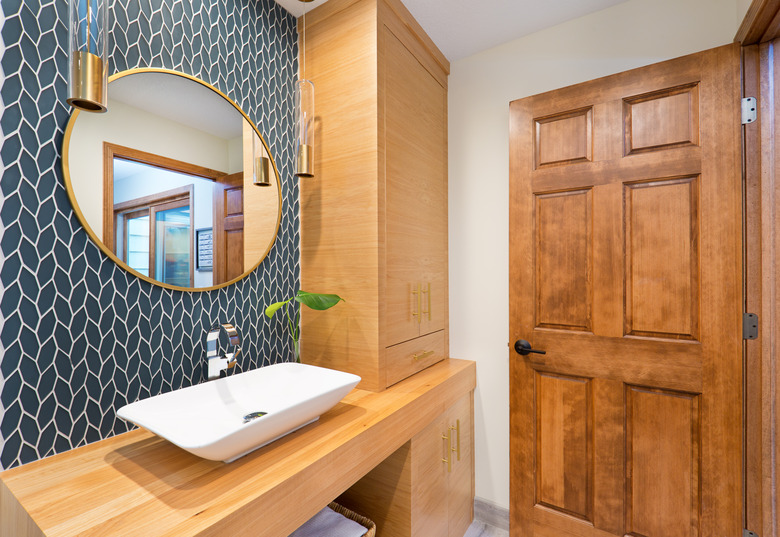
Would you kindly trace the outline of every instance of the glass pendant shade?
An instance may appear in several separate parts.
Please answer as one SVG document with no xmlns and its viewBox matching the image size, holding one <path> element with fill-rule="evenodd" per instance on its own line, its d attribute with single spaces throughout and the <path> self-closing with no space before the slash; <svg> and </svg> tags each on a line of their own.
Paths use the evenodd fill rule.
<svg viewBox="0 0 780 537">
<path fill-rule="evenodd" d="M 69 49 L 68 97 L 67 102 L 76 109 L 92 112 L 107 112 L 108 44 L 108 0 L 69 0 L 69 34 L 68 43 Z"/>
<path fill-rule="evenodd" d="M 295 175 L 299 177 L 314 177 L 314 171 L 313 153 L 314 139 L 314 85 L 310 80 L 301 79 L 296 82 L 294 98 L 295 102 L 295 132 L 297 161 Z"/>
</svg>

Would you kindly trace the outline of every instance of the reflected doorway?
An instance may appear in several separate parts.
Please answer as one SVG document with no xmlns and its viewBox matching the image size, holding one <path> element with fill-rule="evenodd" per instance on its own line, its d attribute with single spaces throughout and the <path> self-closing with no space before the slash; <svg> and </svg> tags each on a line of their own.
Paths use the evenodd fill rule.
<svg viewBox="0 0 780 537">
<path fill-rule="evenodd" d="M 104 147 L 104 222 L 103 239 L 106 245 L 116 257 L 141 275 L 167 285 L 188 288 L 206 288 L 225 281 L 215 277 L 218 270 L 209 263 L 197 262 L 215 257 L 222 246 L 216 233 L 222 222 L 214 221 L 220 213 L 217 193 L 221 183 L 232 176 L 219 171 L 105 142 Z M 215 241 L 196 241 L 196 230 L 210 232 L 213 228 Z M 232 247 L 243 250 L 243 243 Z M 242 216 L 242 206 L 237 212 Z"/>
</svg>

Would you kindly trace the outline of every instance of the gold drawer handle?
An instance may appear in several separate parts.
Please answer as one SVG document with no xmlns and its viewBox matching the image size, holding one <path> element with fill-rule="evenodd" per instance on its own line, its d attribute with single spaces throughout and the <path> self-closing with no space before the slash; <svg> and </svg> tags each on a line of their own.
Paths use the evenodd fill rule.
<svg viewBox="0 0 780 537">
<path fill-rule="evenodd" d="M 449 435 L 442 434 L 441 438 L 446 441 L 445 452 L 447 455 L 446 457 L 442 458 L 442 462 L 447 463 L 448 473 L 451 472 L 452 459 L 450 454 L 452 450 L 451 445 L 451 439 Z"/>
<path fill-rule="evenodd" d="M 454 430 L 456 434 L 456 447 L 451 449 L 452 452 L 456 452 L 458 462 L 461 459 L 460 454 L 460 424 L 459 419 L 456 422 L 456 426 L 450 426 L 450 435 Z"/>
<path fill-rule="evenodd" d="M 434 354 L 434 351 L 425 351 L 421 353 L 413 355 L 413 360 L 418 361 L 428 357 Z"/>
</svg>

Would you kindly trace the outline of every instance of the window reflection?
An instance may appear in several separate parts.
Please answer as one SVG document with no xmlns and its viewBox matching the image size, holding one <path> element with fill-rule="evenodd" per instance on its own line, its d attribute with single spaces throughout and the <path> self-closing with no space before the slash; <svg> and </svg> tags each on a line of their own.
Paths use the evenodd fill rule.
<svg viewBox="0 0 780 537">
<path fill-rule="evenodd" d="M 194 287 L 194 243 L 195 213 L 193 209 L 197 203 L 204 205 L 198 225 L 212 227 L 212 194 L 214 181 L 148 164 L 115 157 L 113 161 L 115 182 L 114 195 L 114 253 L 131 268 L 146 276 L 150 276 L 165 284 L 184 287 Z"/>
</svg>

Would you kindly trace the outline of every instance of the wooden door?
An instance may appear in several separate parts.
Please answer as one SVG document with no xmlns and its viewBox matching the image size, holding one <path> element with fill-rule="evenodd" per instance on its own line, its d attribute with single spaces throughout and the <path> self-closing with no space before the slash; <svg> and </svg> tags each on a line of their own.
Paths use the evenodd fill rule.
<svg viewBox="0 0 780 537">
<path fill-rule="evenodd" d="M 389 28 L 383 26 L 385 131 L 386 184 L 386 282 L 386 346 L 392 345 L 445 328 L 447 321 L 447 188 L 446 136 L 447 90 Z"/>
<path fill-rule="evenodd" d="M 243 194 L 244 172 L 239 172 L 217 179 L 214 186 L 214 198 L 215 208 L 214 221 L 213 284 L 215 285 L 229 281 L 240 276 L 244 273 L 244 233 Z"/>
<path fill-rule="evenodd" d="M 727 46 L 512 102 L 510 106 L 510 330 L 512 341 L 524 339 L 547 354 L 511 355 L 511 536 L 539 535 L 593 536 L 628 535 L 652 537 L 732 536 L 741 533 L 742 489 L 741 191 L 738 46 Z"/>
</svg>

